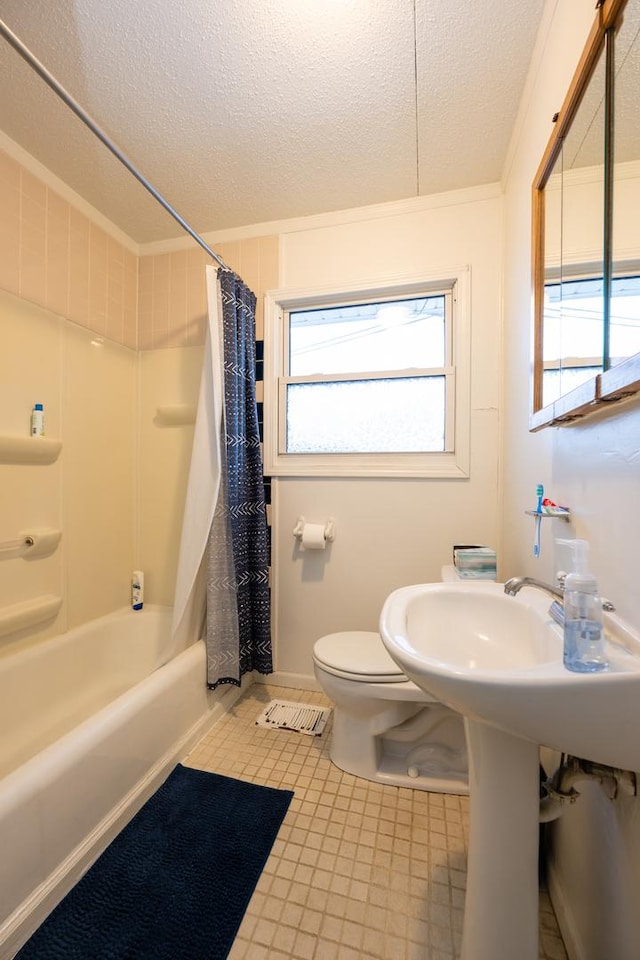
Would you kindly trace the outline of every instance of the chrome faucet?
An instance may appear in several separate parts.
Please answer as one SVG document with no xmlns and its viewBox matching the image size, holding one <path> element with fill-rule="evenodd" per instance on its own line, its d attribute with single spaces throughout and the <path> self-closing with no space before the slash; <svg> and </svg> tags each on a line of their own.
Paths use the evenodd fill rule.
<svg viewBox="0 0 640 960">
<path fill-rule="evenodd" d="M 559 572 L 557 579 L 560 586 L 556 587 L 531 577 L 515 577 L 506 581 L 504 585 L 504 593 L 514 597 L 525 586 L 535 587 L 547 593 L 555 599 L 551 606 L 549 612 L 552 618 L 561 626 L 564 622 L 564 586 L 567 575 L 563 572 Z M 606 612 L 615 612 L 615 605 L 603 596 L 602 601 L 602 609 Z"/>
<path fill-rule="evenodd" d="M 511 596 L 515 596 L 523 588 L 527 586 L 538 588 L 546 592 L 557 600 L 562 603 L 564 595 L 562 589 L 551 585 L 530 577 L 515 577 L 506 581 L 504 585 L 504 592 Z"/>
</svg>

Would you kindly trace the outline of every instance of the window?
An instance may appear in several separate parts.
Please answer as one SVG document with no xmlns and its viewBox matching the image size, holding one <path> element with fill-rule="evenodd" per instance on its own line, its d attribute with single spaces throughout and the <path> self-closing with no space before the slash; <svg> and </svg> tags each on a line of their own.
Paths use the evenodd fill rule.
<svg viewBox="0 0 640 960">
<path fill-rule="evenodd" d="M 468 335 L 464 341 L 467 270 L 453 279 L 410 281 L 342 291 L 275 292 L 267 295 L 265 347 L 265 470 L 272 475 L 315 476 L 409 475 L 466 476 L 468 472 L 468 426 L 464 408 L 468 408 Z"/>
</svg>

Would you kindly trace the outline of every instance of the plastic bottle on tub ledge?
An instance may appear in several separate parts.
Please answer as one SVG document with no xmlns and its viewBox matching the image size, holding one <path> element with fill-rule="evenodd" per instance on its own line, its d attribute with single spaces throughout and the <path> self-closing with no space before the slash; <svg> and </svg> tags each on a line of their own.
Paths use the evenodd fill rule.
<svg viewBox="0 0 640 960">
<path fill-rule="evenodd" d="M 131 583 L 131 605 L 133 610 L 140 610 L 143 608 L 144 596 L 144 573 L 138 570 L 137 571 L 133 571 Z"/>
<path fill-rule="evenodd" d="M 45 434 L 45 425 L 43 404 L 39 403 L 35 403 L 31 414 L 30 429 L 30 435 L 33 437 L 43 437 Z"/>
</svg>

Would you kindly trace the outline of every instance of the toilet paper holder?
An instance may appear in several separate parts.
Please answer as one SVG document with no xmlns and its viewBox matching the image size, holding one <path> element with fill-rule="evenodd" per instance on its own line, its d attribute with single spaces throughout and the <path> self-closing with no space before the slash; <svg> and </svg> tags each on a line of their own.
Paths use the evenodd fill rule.
<svg viewBox="0 0 640 960">
<path fill-rule="evenodd" d="M 329 517 L 324 526 L 324 537 L 326 542 L 333 542 L 335 538 L 335 526 L 333 517 Z M 303 533 L 303 529 L 306 522 L 304 516 L 299 516 L 296 524 L 293 530 L 293 534 L 296 539 L 301 540 Z"/>
</svg>

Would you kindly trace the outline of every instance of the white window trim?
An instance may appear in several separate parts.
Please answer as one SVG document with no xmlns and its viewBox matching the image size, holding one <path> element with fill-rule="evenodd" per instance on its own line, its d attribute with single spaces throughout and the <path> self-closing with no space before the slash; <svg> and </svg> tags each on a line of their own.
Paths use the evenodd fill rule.
<svg viewBox="0 0 640 960">
<path fill-rule="evenodd" d="M 470 441 L 470 267 L 466 265 L 412 277 L 394 277 L 339 286 L 273 290 L 265 293 L 264 316 L 264 459 L 266 475 L 276 477 L 409 477 L 464 478 L 469 477 Z M 291 454 L 279 452 L 280 418 L 282 414 L 281 383 L 286 374 L 284 315 L 287 311 L 326 306 L 351 300 L 399 299 L 442 290 L 448 287 L 453 289 L 453 306 L 451 362 L 445 369 L 447 380 L 446 420 L 450 450 L 435 453 L 317 454 Z"/>
</svg>

